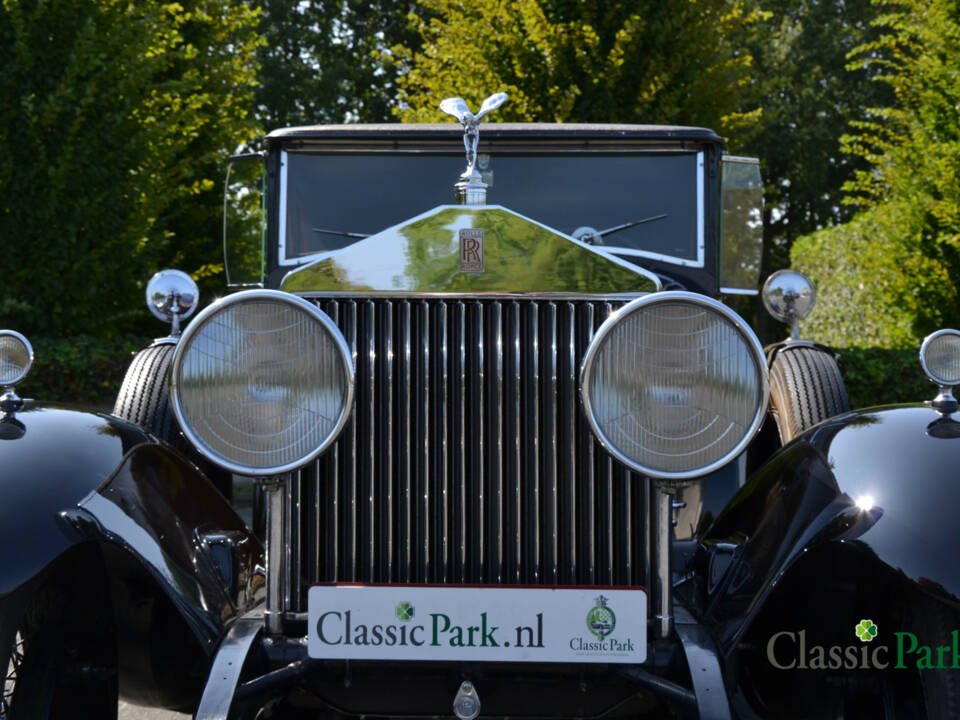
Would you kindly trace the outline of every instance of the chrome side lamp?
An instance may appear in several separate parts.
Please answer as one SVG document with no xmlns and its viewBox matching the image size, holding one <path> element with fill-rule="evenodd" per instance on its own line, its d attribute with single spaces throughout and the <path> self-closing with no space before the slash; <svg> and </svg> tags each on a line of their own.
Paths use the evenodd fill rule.
<svg viewBox="0 0 960 720">
<path fill-rule="evenodd" d="M 767 311 L 776 319 L 789 325 L 791 329 L 790 340 L 799 340 L 798 322 L 808 316 L 814 305 L 816 297 L 815 287 L 809 277 L 799 271 L 791 269 L 785 269 L 776 272 L 769 276 L 762 289 L 762 300 Z"/>
<path fill-rule="evenodd" d="M 927 377 L 939 387 L 939 394 L 931 403 L 931 407 L 946 417 L 958 409 L 958 402 L 952 393 L 952 388 L 960 383 L 960 331 L 952 329 L 942 329 L 926 337 L 921 346 L 919 354 L 920 363 Z"/>
<path fill-rule="evenodd" d="M 11 419 L 14 413 L 23 408 L 23 400 L 15 393 L 15 386 L 27 377 L 31 368 L 34 358 L 33 349 L 27 338 L 18 332 L 11 330 L 0 330 L 0 386 L 3 390 L 0 400 L 0 421 Z"/>
<path fill-rule="evenodd" d="M 148 308 L 155 317 L 172 325 L 170 333 L 166 338 L 160 338 L 157 342 L 177 343 L 180 335 L 180 321 L 188 318 L 197 307 L 199 294 L 198 287 L 192 278 L 181 270 L 168 269 L 157 272 L 151 279 L 146 287 L 146 299 Z"/>
</svg>

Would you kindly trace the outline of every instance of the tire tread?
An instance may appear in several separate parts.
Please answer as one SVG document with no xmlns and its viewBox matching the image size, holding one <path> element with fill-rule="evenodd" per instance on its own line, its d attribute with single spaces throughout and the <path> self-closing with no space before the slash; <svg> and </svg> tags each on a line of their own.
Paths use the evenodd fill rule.
<svg viewBox="0 0 960 720">
<path fill-rule="evenodd" d="M 785 444 L 809 428 L 830 417 L 850 410 L 850 403 L 838 366 L 832 354 L 821 349 L 808 347 L 784 348 L 775 356 L 770 371 L 771 411 L 776 421 L 780 433 L 781 441 Z"/>
</svg>

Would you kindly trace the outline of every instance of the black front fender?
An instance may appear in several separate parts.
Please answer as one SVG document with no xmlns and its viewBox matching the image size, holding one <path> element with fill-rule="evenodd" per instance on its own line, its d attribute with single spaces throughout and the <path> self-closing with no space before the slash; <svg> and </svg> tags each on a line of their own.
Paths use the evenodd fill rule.
<svg viewBox="0 0 960 720">
<path fill-rule="evenodd" d="M 89 576 L 106 578 L 114 623 L 118 629 L 121 693 L 134 700 L 170 706 L 185 706 L 195 702 L 215 647 L 231 622 L 263 597 L 262 577 L 255 570 L 263 561 L 263 549 L 223 497 L 196 468 L 177 453 L 134 426 L 107 415 L 59 408 L 36 408 L 16 415 L 24 430 L 16 440 L 0 441 L 0 487 L 5 495 L 0 510 L 0 614 L 10 616 L 30 600 L 28 596 L 48 568 L 63 567 L 61 560 L 74 546 L 91 545 L 100 550 L 82 556 L 98 558 L 99 568 Z"/>
<path fill-rule="evenodd" d="M 0 601 L 17 590 L 73 545 L 84 539 L 59 517 L 61 512 L 73 508 L 114 473 L 127 451 L 140 444 L 152 442 L 149 436 L 137 427 L 103 414 L 78 411 L 59 407 L 34 407 L 16 414 L 15 419 L 21 429 L 19 433 L 0 436 L 0 582 Z"/>
<path fill-rule="evenodd" d="M 763 609 L 768 597 L 806 554 L 822 559 L 855 552 L 867 575 L 893 577 L 905 590 L 921 592 L 960 608 L 960 565 L 955 558 L 960 532 L 955 516 L 960 499 L 957 469 L 960 465 L 960 424 L 924 406 L 901 406 L 844 414 L 818 425 L 779 452 L 755 474 L 701 538 L 697 561 L 705 580 L 704 617 L 713 627 L 722 652 L 729 655 Z M 827 582 L 828 565 L 824 563 L 822 581 Z"/>
</svg>

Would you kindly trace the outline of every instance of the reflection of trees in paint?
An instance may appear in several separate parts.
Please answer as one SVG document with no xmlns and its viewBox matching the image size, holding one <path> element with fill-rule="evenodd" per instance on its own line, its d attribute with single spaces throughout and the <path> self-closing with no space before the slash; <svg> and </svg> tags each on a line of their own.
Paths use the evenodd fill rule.
<svg viewBox="0 0 960 720">
<path fill-rule="evenodd" d="M 544 292 L 609 293 L 653 291 L 653 282 L 638 273 L 547 229 L 501 208 L 475 209 L 448 207 L 392 231 L 363 240 L 335 255 L 292 274 L 283 282 L 283 289 L 290 291 L 404 291 L 465 293 L 480 292 Z M 483 273 L 460 272 L 459 229 L 471 227 L 484 229 Z M 399 245 L 404 267 L 398 267 L 388 282 L 384 280 L 383 263 L 388 246 L 392 257 Z"/>
</svg>

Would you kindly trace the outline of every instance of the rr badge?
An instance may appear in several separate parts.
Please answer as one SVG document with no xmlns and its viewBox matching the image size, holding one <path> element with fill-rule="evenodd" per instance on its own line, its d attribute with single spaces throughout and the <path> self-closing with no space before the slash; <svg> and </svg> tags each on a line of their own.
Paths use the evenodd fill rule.
<svg viewBox="0 0 960 720">
<path fill-rule="evenodd" d="M 484 250 L 484 230 L 480 228 L 467 228 L 459 230 L 459 268 L 462 273 L 483 273 L 485 269 Z"/>
</svg>

